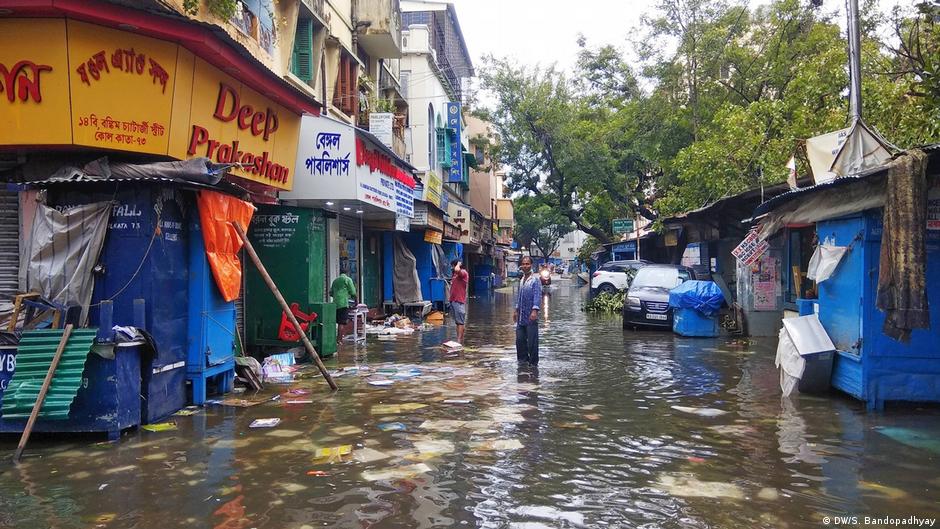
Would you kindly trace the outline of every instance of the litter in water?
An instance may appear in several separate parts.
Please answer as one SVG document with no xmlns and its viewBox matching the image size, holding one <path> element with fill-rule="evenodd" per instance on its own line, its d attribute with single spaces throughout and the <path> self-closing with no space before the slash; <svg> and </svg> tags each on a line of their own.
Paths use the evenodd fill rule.
<svg viewBox="0 0 940 529">
<path fill-rule="evenodd" d="M 177 428 L 176 423 L 155 423 L 141 426 L 142 429 L 152 432 L 160 432 L 176 430 Z"/>
<path fill-rule="evenodd" d="M 276 426 L 280 423 L 281 419 L 279 418 L 265 418 L 263 419 L 257 419 L 250 423 L 249 428 L 268 428 Z"/>
<path fill-rule="evenodd" d="M 727 414 L 727 411 L 711 408 L 702 408 L 679 406 L 673 405 L 671 408 L 681 412 L 693 414 L 705 417 L 716 417 Z"/>
</svg>

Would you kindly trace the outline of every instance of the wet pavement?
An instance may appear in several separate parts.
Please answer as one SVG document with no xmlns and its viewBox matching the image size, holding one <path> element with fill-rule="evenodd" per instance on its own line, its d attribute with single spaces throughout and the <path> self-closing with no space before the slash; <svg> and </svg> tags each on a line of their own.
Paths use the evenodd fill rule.
<svg viewBox="0 0 940 529">
<path fill-rule="evenodd" d="M 826 516 L 858 516 L 858 526 L 878 527 L 863 517 L 940 518 L 940 410 L 934 408 L 889 409 L 886 413 L 866 413 L 861 405 L 842 396 L 780 398 L 773 340 L 685 339 L 669 333 L 622 331 L 619 316 L 585 314 L 579 310 L 587 290 L 561 282 L 544 301 L 541 337 L 542 360 L 537 371 L 516 367 L 510 293 L 500 292 L 470 301 L 466 351 L 455 355 L 443 352 L 438 344 L 455 336 L 452 325 L 381 340 L 372 335 L 367 347 L 344 346 L 336 358 L 326 361 L 342 391 L 333 394 L 311 370 L 291 385 L 269 385 L 261 395 L 243 394 L 190 415 L 170 417 L 176 428 L 165 432 L 132 431 L 112 445 L 93 438 L 32 441 L 22 466 L 0 465 L 0 527 L 291 529 L 305 528 L 550 527 L 825 527 Z M 274 428 L 249 428 L 258 418 L 281 418 Z M 6 439 L 0 448 L 12 453 L 16 440 Z"/>
</svg>

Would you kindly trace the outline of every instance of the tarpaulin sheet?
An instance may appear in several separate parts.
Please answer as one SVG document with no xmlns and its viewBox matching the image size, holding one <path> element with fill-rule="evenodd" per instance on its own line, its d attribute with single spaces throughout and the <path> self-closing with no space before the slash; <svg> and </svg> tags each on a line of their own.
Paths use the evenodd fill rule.
<svg viewBox="0 0 940 529">
<path fill-rule="evenodd" d="M 724 296 L 719 286 L 711 281 L 699 281 L 691 280 L 682 283 L 669 292 L 669 306 L 675 308 L 686 308 L 693 309 L 706 316 L 710 316 L 716 313 L 721 307 L 724 301 Z"/>
<path fill-rule="evenodd" d="M 26 280 L 28 290 L 41 293 L 42 297 L 62 306 L 82 306 L 80 321 L 85 323 L 94 287 L 92 271 L 98 260 L 106 237 L 112 202 L 99 202 L 73 207 L 61 212 L 45 205 L 39 205 L 36 210 L 32 226 L 32 231 L 27 247 L 23 249 L 27 263 Z"/>
<path fill-rule="evenodd" d="M 399 303 L 411 303 L 423 300 L 420 282 L 416 267 L 417 260 L 400 236 L 395 236 L 394 241 L 394 258 L 393 283 L 395 300 Z"/>
<path fill-rule="evenodd" d="M 207 257 L 217 285 L 225 301 L 229 302 L 238 298 L 242 281 L 242 270 L 238 254 L 243 244 L 232 223 L 237 222 L 246 233 L 255 208 L 249 203 L 228 195 L 212 191 L 199 191 L 198 196 L 198 204 L 201 226 Z"/>
</svg>

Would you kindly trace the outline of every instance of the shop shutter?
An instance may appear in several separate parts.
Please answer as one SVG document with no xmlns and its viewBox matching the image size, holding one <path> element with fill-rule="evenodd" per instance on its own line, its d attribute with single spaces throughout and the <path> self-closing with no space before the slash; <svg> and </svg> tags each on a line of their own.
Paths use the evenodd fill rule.
<svg viewBox="0 0 940 529">
<path fill-rule="evenodd" d="M 359 218 L 340 215 L 338 216 L 339 232 L 340 236 L 349 239 L 359 239 L 361 231 L 360 228 L 360 222 Z"/>
<path fill-rule="evenodd" d="M 236 344 L 243 355 L 248 355 L 247 351 L 241 349 L 246 346 L 245 337 L 246 339 L 245 328 L 245 301 L 247 290 L 247 272 L 249 266 L 253 267 L 254 265 L 250 263 L 246 252 L 244 249 L 239 252 L 239 258 L 242 264 L 242 284 L 241 295 L 235 300 L 236 318 L 236 334 L 237 332 Z"/>
<path fill-rule="evenodd" d="M 18 193 L 0 189 L 0 300 L 12 300 L 18 291 L 19 247 L 20 232 L 19 225 L 19 202 Z"/>
</svg>

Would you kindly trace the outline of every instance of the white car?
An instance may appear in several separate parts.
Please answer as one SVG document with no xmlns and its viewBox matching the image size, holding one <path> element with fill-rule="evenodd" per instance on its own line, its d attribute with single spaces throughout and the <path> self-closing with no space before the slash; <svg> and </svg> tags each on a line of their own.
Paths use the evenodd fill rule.
<svg viewBox="0 0 940 529">
<path fill-rule="evenodd" d="M 625 290 L 629 289 L 631 283 L 638 269 L 650 263 L 640 260 L 632 260 L 628 261 L 611 261 L 604 264 L 596 271 L 592 274 L 591 287 L 593 293 L 613 293 L 621 290 Z"/>
</svg>

